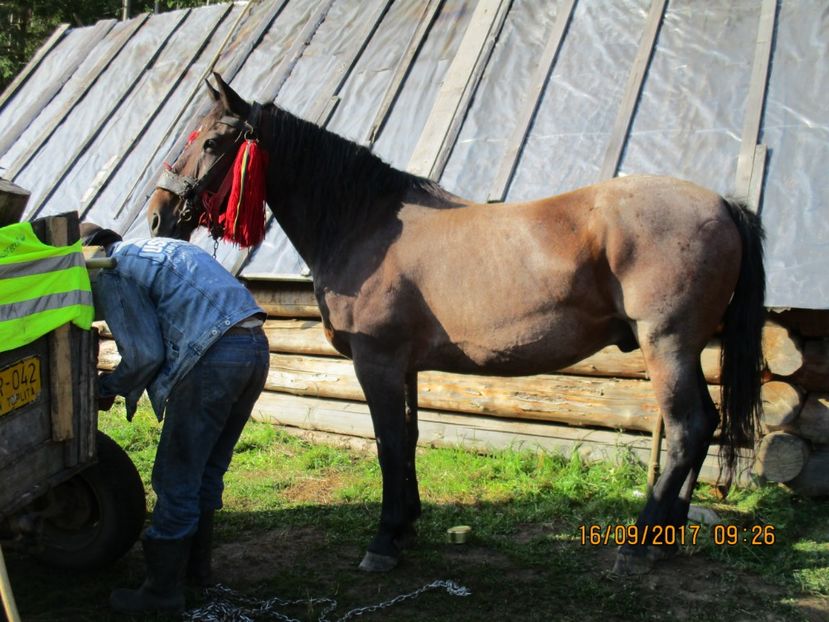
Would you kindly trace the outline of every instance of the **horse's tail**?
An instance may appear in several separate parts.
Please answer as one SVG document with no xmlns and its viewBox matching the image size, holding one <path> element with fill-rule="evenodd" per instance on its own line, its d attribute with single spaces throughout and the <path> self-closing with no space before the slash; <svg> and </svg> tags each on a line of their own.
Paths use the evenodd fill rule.
<svg viewBox="0 0 829 622">
<path fill-rule="evenodd" d="M 721 375 L 721 475 L 727 488 L 733 479 L 737 457 L 737 448 L 747 446 L 753 449 L 762 407 L 760 394 L 761 376 L 764 366 L 761 337 L 764 320 L 765 272 L 763 262 L 763 250 L 764 232 L 758 216 L 749 210 L 744 202 L 731 199 L 723 200 L 739 232 L 742 244 L 742 251 L 739 277 L 731 300 L 725 314 L 722 334 Z"/>
</svg>

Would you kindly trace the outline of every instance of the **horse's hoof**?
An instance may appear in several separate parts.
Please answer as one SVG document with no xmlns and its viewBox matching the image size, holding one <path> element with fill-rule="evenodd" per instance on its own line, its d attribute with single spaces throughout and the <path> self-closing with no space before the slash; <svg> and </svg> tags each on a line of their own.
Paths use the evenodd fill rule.
<svg viewBox="0 0 829 622">
<path fill-rule="evenodd" d="M 359 565 L 359 569 L 368 572 L 387 572 L 393 569 L 398 563 L 398 558 L 396 557 L 378 554 L 368 551 Z"/>
<path fill-rule="evenodd" d="M 647 574 L 652 569 L 653 561 L 649 556 L 631 553 L 620 549 L 617 554 L 613 570 L 614 574 L 622 576 L 631 576 Z"/>
</svg>

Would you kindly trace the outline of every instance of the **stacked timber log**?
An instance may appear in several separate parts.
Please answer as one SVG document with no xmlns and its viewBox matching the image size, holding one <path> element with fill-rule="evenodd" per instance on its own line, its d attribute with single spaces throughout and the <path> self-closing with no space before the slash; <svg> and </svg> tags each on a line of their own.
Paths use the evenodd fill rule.
<svg viewBox="0 0 829 622">
<path fill-rule="evenodd" d="M 659 414 L 640 350 L 622 354 L 615 345 L 555 374 L 511 378 L 428 372 L 419 373 L 420 442 L 432 445 L 460 444 L 477 449 L 517 446 L 578 453 L 588 460 L 610 458 L 624 450 L 647 462 L 650 447 L 650 433 Z M 325 337 L 310 282 L 302 279 L 254 279 L 246 283 L 269 316 L 265 326 L 271 349 L 271 369 L 254 417 L 291 428 L 371 438 L 373 434 L 369 413 L 350 361 L 337 354 Z M 752 475 L 787 484 L 804 495 L 829 495 L 829 327 L 818 326 L 817 334 L 806 338 L 780 322 L 768 321 L 763 331 L 763 345 L 767 363 L 762 392 L 764 406 L 763 433 L 752 463 L 746 451 L 739 479 L 747 482 Z M 702 365 L 712 399 L 719 401 L 720 345 L 714 340 L 703 352 Z M 711 482 L 718 478 L 718 447 L 712 446 L 700 477 Z M 100 366 L 109 369 L 117 363 L 117 352 L 112 343 L 102 342 Z"/>
</svg>

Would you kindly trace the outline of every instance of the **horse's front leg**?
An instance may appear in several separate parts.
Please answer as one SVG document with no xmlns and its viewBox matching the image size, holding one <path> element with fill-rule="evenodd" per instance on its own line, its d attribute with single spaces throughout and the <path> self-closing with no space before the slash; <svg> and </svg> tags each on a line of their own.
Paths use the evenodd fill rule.
<svg viewBox="0 0 829 622">
<path fill-rule="evenodd" d="M 355 372 L 364 392 L 371 413 L 382 476 L 382 505 L 379 529 L 369 545 L 368 550 L 359 567 L 364 571 L 382 572 L 390 570 L 397 565 L 400 552 L 399 542 L 406 535 L 409 524 L 405 491 L 406 487 L 407 463 L 404 380 L 405 372 L 401 363 L 383 355 L 360 356 L 355 351 L 354 362 Z"/>
</svg>

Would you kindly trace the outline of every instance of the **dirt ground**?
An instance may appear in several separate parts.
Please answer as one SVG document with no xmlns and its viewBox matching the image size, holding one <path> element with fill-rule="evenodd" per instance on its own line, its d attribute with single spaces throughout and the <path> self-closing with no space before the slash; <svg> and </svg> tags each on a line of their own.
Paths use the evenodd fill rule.
<svg viewBox="0 0 829 622">
<path fill-rule="evenodd" d="M 546 582 L 563 579 L 547 572 L 543 564 L 526 566 L 516 562 L 504 552 L 475 543 L 438 547 L 422 556 L 410 551 L 400 566 L 388 575 L 367 575 L 356 569 L 363 552 L 356 546 L 339 546 L 326 540 L 326 533 L 313 527 L 299 527 L 243 536 L 232 542 L 218 543 L 215 549 L 216 581 L 248 594 L 252 585 L 260 597 L 278 595 L 284 598 L 331 596 L 343 600 L 335 615 L 341 615 L 346 608 L 375 603 L 440 578 L 450 578 L 472 589 L 470 606 L 476 599 L 479 603 L 460 614 L 450 596 L 429 596 L 431 605 L 446 603 L 448 611 L 434 619 L 480 619 L 472 611 L 495 613 L 502 603 L 490 593 L 499 580 L 526 587 L 524 595 L 529 599 L 543 589 Z M 632 592 L 643 605 L 635 617 L 603 611 L 593 603 L 580 607 L 559 600 L 555 610 L 540 602 L 538 607 L 516 607 L 510 620 L 694 620 L 707 619 L 734 622 L 776 622 L 781 619 L 781 609 L 767 610 L 767 604 L 786 601 L 784 590 L 751 573 L 737 571 L 702 555 L 685 555 L 658 564 L 649 575 L 633 578 L 620 578 L 610 573 L 616 549 L 609 547 L 583 547 L 575 549 L 582 558 L 581 572 L 569 579 L 583 584 L 586 576 L 603 586 L 604 597 L 609 599 Z M 786 619 L 829 622 L 829 599 L 806 597 L 785 602 Z M 417 616 L 418 603 L 408 602 L 377 615 L 379 619 L 429 619 Z M 542 525 L 529 525 L 511 537 L 517 546 L 536 541 L 551 529 Z M 291 586 L 280 586 L 279 569 L 291 569 L 303 579 Z M 308 611 L 309 619 L 317 619 Z"/>
</svg>

